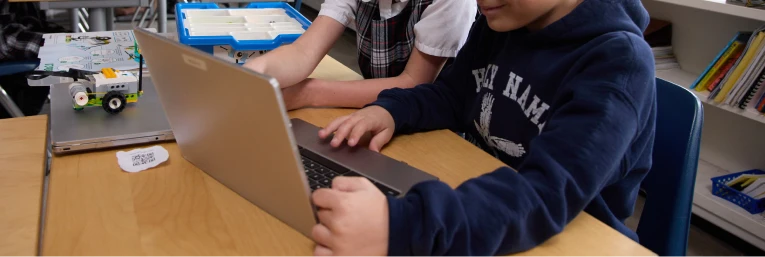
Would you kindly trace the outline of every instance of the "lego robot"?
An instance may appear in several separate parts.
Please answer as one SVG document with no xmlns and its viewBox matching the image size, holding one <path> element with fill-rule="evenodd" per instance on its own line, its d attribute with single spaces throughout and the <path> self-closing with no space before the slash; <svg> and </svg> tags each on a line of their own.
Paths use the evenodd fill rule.
<svg viewBox="0 0 765 257">
<path fill-rule="evenodd" d="M 93 106 L 102 106 L 105 111 L 111 114 L 117 114 L 124 110 L 128 103 L 135 103 L 143 93 L 142 89 L 143 57 L 139 55 L 139 74 L 136 76 L 130 72 L 121 71 L 110 68 L 105 68 L 98 72 L 87 71 L 71 68 L 67 71 L 33 71 L 27 74 L 27 78 L 31 80 L 38 80 L 49 76 L 68 77 L 74 79 L 75 82 L 69 85 L 69 90 L 73 103 L 74 110 L 82 110 L 86 107 Z M 135 52 L 140 54 L 140 50 Z"/>
<path fill-rule="evenodd" d="M 85 75 L 87 80 L 79 80 L 70 84 L 69 89 L 70 95 L 72 96 L 73 106 L 75 110 L 81 110 L 89 106 L 102 106 L 105 111 L 112 114 L 120 113 L 128 103 L 133 103 L 138 101 L 138 99 L 143 93 L 140 87 L 140 78 L 129 72 L 115 70 L 110 68 L 104 68 L 97 74 Z"/>
</svg>

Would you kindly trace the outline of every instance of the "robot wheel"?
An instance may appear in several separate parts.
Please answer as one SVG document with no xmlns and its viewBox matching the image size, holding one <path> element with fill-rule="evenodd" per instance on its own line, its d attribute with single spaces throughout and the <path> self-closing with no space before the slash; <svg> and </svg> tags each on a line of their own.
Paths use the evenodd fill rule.
<svg viewBox="0 0 765 257">
<path fill-rule="evenodd" d="M 127 101 L 125 95 L 119 92 L 115 91 L 111 91 L 106 93 L 106 94 L 102 99 L 102 106 L 106 112 L 113 114 L 117 114 L 121 112 L 126 107 Z"/>
</svg>

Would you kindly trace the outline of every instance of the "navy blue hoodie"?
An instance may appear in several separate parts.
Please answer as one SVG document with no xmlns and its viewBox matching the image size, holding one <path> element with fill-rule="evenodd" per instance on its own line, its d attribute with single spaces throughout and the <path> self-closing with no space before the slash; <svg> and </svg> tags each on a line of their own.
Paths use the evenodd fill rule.
<svg viewBox="0 0 765 257">
<path fill-rule="evenodd" d="M 469 38 L 452 65 L 444 70 L 433 84 L 420 85 L 411 89 L 384 90 L 373 104 L 386 108 L 394 118 L 397 134 L 440 129 L 449 129 L 465 133 L 467 139 L 509 166 L 467 181 L 454 190 L 444 183 L 436 181 L 419 183 L 401 199 L 389 198 L 390 224 L 389 255 L 493 255 L 523 251 L 535 247 L 559 232 L 583 210 L 636 241 L 637 235 L 623 224 L 624 220 L 632 214 L 640 183 L 651 167 L 655 116 L 655 78 L 652 52 L 641 35 L 650 18 L 639 0 L 585 0 L 565 17 L 538 31 L 522 29 L 508 32 L 495 32 L 488 27 L 485 17 L 478 19 L 471 30 Z"/>
</svg>

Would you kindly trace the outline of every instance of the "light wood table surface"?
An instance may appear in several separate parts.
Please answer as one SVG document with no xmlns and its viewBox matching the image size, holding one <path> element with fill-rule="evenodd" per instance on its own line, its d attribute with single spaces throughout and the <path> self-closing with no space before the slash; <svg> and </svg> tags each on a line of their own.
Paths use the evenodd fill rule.
<svg viewBox="0 0 765 257">
<path fill-rule="evenodd" d="M 150 170 L 132 174 L 121 171 L 117 164 L 114 150 L 109 150 L 54 158 L 52 163 L 43 247 L 43 255 L 311 255 L 314 246 L 313 242 L 233 192 L 183 159 L 176 143 L 163 143 L 170 154 L 168 162 Z M 451 132 L 444 130 L 396 137 L 382 152 L 387 155 L 437 176 L 443 181 L 454 187 L 464 181 L 500 167 L 502 163 Z M 537 248 L 521 254 L 536 255 L 655 255 L 650 251 L 587 214 L 582 213 L 561 233 Z M 345 109 L 305 109 L 289 113 L 292 118 L 300 118 L 319 126 L 326 126 L 333 118 L 353 112 Z M 312 76 L 317 78 L 356 79 L 360 76 L 328 56 L 322 62 Z"/>
<path fill-rule="evenodd" d="M 0 256 L 11 255 L 37 255 L 38 249 L 46 154 L 47 116 L 33 116 L 0 120 Z"/>
</svg>

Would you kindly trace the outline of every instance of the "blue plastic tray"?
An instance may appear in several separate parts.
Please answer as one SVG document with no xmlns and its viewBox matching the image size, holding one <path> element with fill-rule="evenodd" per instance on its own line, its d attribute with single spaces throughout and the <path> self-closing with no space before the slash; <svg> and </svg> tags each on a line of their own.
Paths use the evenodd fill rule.
<svg viewBox="0 0 765 257">
<path fill-rule="evenodd" d="M 232 36 L 192 36 L 187 28 L 184 27 L 185 15 L 182 10 L 193 9 L 220 9 L 216 3 L 178 3 L 176 7 L 178 35 L 179 41 L 184 44 L 191 46 L 212 54 L 214 46 L 225 45 L 229 45 L 233 48 L 239 51 L 249 51 L 272 50 L 284 44 L 288 44 L 294 42 L 301 34 L 283 34 L 278 36 L 272 40 L 237 40 Z M 287 15 L 297 20 L 305 31 L 312 23 L 291 6 L 285 2 L 258 2 L 250 4 L 244 8 L 279 8 L 284 9 Z M 236 8 L 227 8 L 231 10 Z"/>
<path fill-rule="evenodd" d="M 756 174 L 765 175 L 765 171 L 759 170 L 750 170 L 748 171 L 740 172 L 722 176 L 712 178 L 713 187 L 712 191 L 713 195 L 723 198 L 743 208 L 752 214 L 757 214 L 765 211 L 765 199 L 757 200 L 745 194 L 726 185 L 730 181 L 744 174 Z"/>
</svg>

